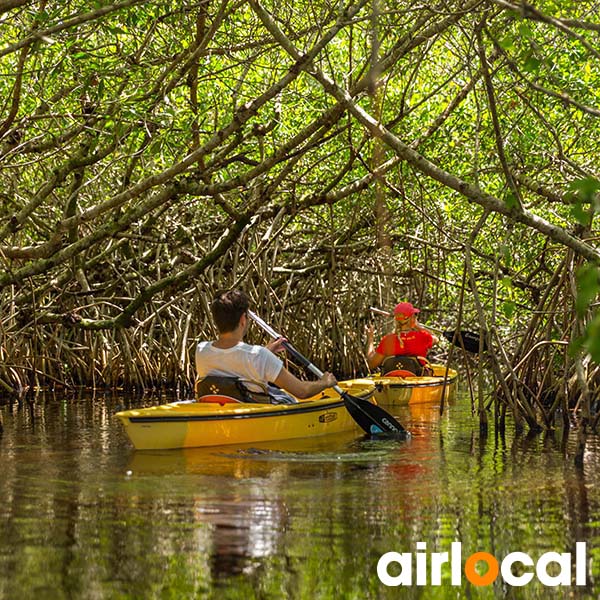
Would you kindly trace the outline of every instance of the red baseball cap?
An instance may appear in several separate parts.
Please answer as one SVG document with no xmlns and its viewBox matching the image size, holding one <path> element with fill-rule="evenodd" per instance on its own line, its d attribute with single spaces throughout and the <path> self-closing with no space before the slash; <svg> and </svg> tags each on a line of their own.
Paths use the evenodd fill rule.
<svg viewBox="0 0 600 600">
<path fill-rule="evenodd" d="M 394 315 L 396 316 L 401 315 L 409 317 L 414 315 L 420 312 L 420 310 L 414 307 L 411 303 L 407 302 L 399 302 L 394 309 Z"/>
</svg>

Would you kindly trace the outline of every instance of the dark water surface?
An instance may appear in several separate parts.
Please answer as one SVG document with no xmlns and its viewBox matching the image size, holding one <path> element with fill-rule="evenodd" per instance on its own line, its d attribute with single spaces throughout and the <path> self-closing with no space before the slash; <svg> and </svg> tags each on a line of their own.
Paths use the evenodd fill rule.
<svg viewBox="0 0 600 600">
<path fill-rule="evenodd" d="M 293 599 L 448 598 L 597 598 L 600 594 L 600 440 L 591 438 L 582 472 L 573 467 L 574 440 L 559 435 L 480 437 L 467 399 L 458 399 L 440 419 L 438 407 L 387 407 L 414 435 L 409 443 L 364 440 L 359 432 L 317 439 L 180 451 L 134 452 L 113 414 L 124 407 L 124 399 L 88 398 L 47 398 L 31 407 L 0 406 L 5 431 L 0 438 L 0 599 L 186 598 Z M 574 553 L 576 541 L 587 541 L 587 587 L 544 587 L 536 577 L 525 587 L 506 586 L 500 575 L 490 587 L 474 587 L 462 573 L 460 586 L 451 586 L 449 567 L 442 568 L 442 586 L 385 587 L 376 575 L 379 556 L 389 551 L 416 553 L 418 541 L 426 543 L 426 552 L 449 552 L 451 542 L 462 542 L 462 562 L 475 551 L 489 552 L 500 561 L 511 551 L 527 552 L 535 562 L 545 552 Z M 515 575 L 529 570 L 517 565 Z M 398 564 L 389 573 L 399 575 Z"/>
</svg>

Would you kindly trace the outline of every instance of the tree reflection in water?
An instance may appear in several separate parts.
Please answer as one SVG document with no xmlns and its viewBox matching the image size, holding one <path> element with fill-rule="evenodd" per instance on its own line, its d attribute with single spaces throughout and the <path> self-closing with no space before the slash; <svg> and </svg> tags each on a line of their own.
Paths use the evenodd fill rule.
<svg viewBox="0 0 600 600">
<path fill-rule="evenodd" d="M 583 470 L 572 468 L 573 439 L 555 434 L 531 436 L 480 436 L 466 398 L 448 407 L 441 419 L 437 407 L 393 408 L 415 434 L 409 443 L 364 440 L 360 433 L 260 445 L 176 451 L 134 452 L 112 416 L 120 406 L 110 399 L 80 399 L 61 402 L 54 400 L 23 409 L 4 406 L 0 411 L 6 429 L 0 440 L 0 598 L 102 598 L 194 598 L 339 598 L 398 597 L 399 590 L 386 590 L 376 578 L 377 559 L 386 551 L 414 551 L 416 543 L 423 540 L 431 551 L 446 551 L 452 541 L 462 541 L 464 556 L 482 549 L 500 557 L 518 549 L 535 556 L 547 551 L 572 552 L 576 541 L 587 541 L 593 559 L 600 544 L 595 518 L 600 509 L 600 442 L 590 439 Z M 473 594 L 474 590 L 425 588 L 401 591 L 404 598 L 434 598 Z M 496 597 L 502 589 L 478 590 L 474 597 Z M 600 589 L 593 576 L 586 594 L 597 595 Z"/>
</svg>

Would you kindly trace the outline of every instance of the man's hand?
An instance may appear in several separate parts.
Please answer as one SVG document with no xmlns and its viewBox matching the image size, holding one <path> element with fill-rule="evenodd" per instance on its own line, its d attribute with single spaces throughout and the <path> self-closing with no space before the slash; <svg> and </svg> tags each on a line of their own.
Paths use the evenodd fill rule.
<svg viewBox="0 0 600 600">
<path fill-rule="evenodd" d="M 337 385 L 337 381 L 335 377 L 332 373 L 328 372 L 324 372 L 321 378 L 320 379 L 321 382 L 326 385 L 326 388 L 332 387 L 336 385 Z"/>
<path fill-rule="evenodd" d="M 283 346 L 284 342 L 287 342 L 287 339 L 283 337 L 280 337 L 266 345 L 266 348 L 275 354 L 285 351 L 285 347 Z"/>
</svg>

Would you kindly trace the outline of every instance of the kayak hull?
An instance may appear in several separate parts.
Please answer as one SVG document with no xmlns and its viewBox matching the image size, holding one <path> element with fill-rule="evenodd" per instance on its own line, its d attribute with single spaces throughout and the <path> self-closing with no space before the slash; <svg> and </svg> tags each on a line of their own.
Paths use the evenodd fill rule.
<svg viewBox="0 0 600 600">
<path fill-rule="evenodd" d="M 448 369 L 447 375 L 445 365 L 431 365 L 434 370 L 433 376 L 411 377 L 388 377 L 377 375 L 373 375 L 367 378 L 375 384 L 374 397 L 378 404 L 397 405 L 410 405 L 432 403 L 439 403 L 443 400 L 449 400 L 453 398 L 456 392 L 458 373 L 452 369 Z"/>
<path fill-rule="evenodd" d="M 328 390 L 319 396 L 300 401 L 296 404 L 283 405 L 261 404 L 221 404 L 214 402 L 183 402 L 120 412 L 115 415 L 122 423 L 128 436 L 135 448 L 139 450 L 187 448 L 249 443 L 319 436 L 353 430 L 359 428 L 345 408 L 344 400 L 333 390 Z M 351 395 L 366 398 L 373 394 L 374 386 L 372 381 L 341 382 L 340 387 Z"/>
</svg>

